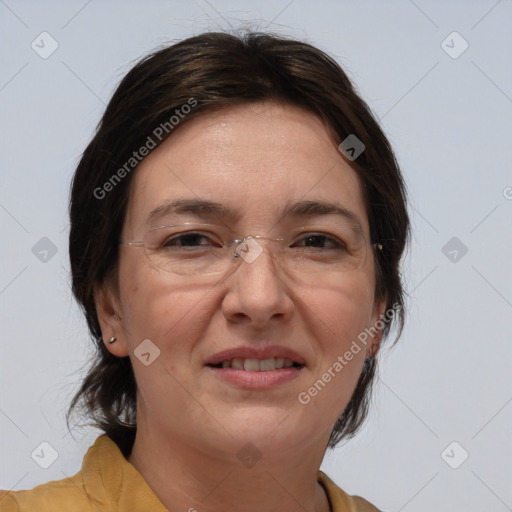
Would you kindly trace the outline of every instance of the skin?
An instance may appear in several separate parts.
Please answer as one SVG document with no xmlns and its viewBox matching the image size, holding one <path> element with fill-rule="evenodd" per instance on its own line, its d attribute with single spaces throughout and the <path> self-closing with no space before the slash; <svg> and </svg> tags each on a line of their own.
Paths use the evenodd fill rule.
<svg viewBox="0 0 512 512">
<path fill-rule="evenodd" d="M 328 512 L 329 505 L 323 489 L 316 480 L 334 422 L 347 405 L 359 377 L 365 358 L 378 350 L 379 335 L 370 341 L 307 406 L 299 404 L 297 395 L 310 387 L 350 346 L 360 332 L 374 325 L 384 311 L 385 301 L 375 301 L 374 255 L 370 247 L 363 267 L 341 274 L 336 282 L 318 284 L 289 278 L 273 264 L 270 252 L 264 251 L 251 265 L 244 262 L 221 279 L 192 283 L 181 277 L 159 271 L 149 264 L 142 248 L 121 247 L 116 291 L 106 285 L 96 287 L 95 298 L 104 340 L 117 335 L 117 342 L 106 347 L 118 357 L 130 356 L 136 377 L 138 430 L 130 460 L 168 510 L 232 510 L 238 503 L 245 512 L 306 510 Z M 228 205 L 239 213 L 238 219 L 222 219 L 238 235 L 265 234 L 274 227 L 285 202 L 307 199 L 338 202 L 357 215 L 369 240 L 369 227 L 359 178 L 340 153 L 321 119 L 298 107 L 269 102 L 243 105 L 206 113 L 183 125 L 139 165 L 133 182 L 122 237 L 124 241 L 141 240 L 146 230 L 144 220 L 152 209 L 169 199 L 200 197 Z M 204 366 L 207 358 L 221 350 L 242 345 L 255 346 L 273 344 L 294 348 L 307 362 L 298 378 L 270 390 L 244 390 L 222 381 Z M 134 356 L 135 348 L 148 338 L 160 349 L 160 356 L 147 367 Z M 250 470 L 240 463 L 236 453 L 250 441 L 263 456 Z M 219 223 L 218 218 L 174 215 L 165 219 L 167 224 L 196 221 Z M 317 215 L 308 221 L 326 220 Z M 293 221 L 293 226 L 310 223 Z"/>
</svg>

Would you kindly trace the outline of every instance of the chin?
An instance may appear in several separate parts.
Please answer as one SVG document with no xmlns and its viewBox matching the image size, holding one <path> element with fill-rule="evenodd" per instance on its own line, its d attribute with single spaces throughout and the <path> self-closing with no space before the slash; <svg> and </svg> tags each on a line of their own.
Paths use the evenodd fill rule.
<svg viewBox="0 0 512 512">
<path fill-rule="evenodd" d="M 300 417 L 291 410 L 274 405 L 268 406 L 256 405 L 250 407 L 238 408 L 230 414 L 225 414 L 223 423 L 232 437 L 228 441 L 238 446 L 250 442 L 262 450 L 268 449 L 274 452 L 277 448 L 280 452 L 297 447 L 311 440 L 316 428 L 313 424 L 309 425 L 304 422 L 304 417 Z"/>
</svg>

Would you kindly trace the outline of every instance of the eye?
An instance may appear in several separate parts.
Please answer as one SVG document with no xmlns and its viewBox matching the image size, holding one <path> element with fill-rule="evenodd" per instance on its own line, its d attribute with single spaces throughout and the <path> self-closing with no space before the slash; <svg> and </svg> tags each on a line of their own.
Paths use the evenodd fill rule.
<svg viewBox="0 0 512 512">
<path fill-rule="evenodd" d="M 346 245 L 340 240 L 336 237 L 329 235 L 321 233 L 312 233 L 304 236 L 294 243 L 293 246 L 308 247 L 322 249 L 331 249 L 346 250 Z"/>
<path fill-rule="evenodd" d="M 221 243 L 215 242 L 205 234 L 201 233 L 193 232 L 188 232 L 170 236 L 166 238 L 161 245 L 167 248 L 175 247 L 179 248 L 184 247 L 214 247 L 214 246 L 218 247 L 222 245 Z"/>
</svg>

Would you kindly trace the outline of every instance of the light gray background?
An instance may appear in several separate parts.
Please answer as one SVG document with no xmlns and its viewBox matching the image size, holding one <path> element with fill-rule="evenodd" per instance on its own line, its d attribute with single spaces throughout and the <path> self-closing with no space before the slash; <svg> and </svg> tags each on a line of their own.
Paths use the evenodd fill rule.
<svg viewBox="0 0 512 512">
<path fill-rule="evenodd" d="M 159 44 L 209 30 L 244 26 L 270 30 L 307 40 L 334 56 L 345 68 L 381 122 L 396 151 L 409 187 L 414 236 L 404 267 L 410 310 L 407 326 L 396 348 L 382 352 L 380 378 L 370 419 L 358 437 L 326 456 L 322 469 L 347 491 L 365 497 L 387 511 L 512 511 L 512 380 L 511 376 L 512 250 L 511 236 L 512 202 L 512 1 L 333 1 L 319 0 L 229 1 L 221 0 L 125 2 L 117 1 L 30 1 L 0 0 L 2 73 L 0 80 L 0 101 L 2 126 L 0 220 L 2 228 L 0 299 L 2 317 L 0 359 L 0 489 L 24 489 L 75 473 L 98 432 L 84 429 L 68 434 L 63 415 L 84 371 L 91 344 L 84 323 L 70 295 L 67 250 L 67 204 L 69 183 L 75 166 L 116 85 L 135 60 Z M 49 32 L 60 46 L 48 59 L 42 59 L 30 46 L 43 30 Z M 48 469 L 41 469 L 30 455 L 45 440 L 60 454 Z M 452 469 L 440 455 L 455 440 L 470 456 L 458 469 Z M 455 30 L 470 44 L 467 50 L 454 60 L 440 44 Z M 58 250 L 45 264 L 31 250 L 42 237 L 48 237 Z M 441 250 L 455 236 L 469 251 L 454 263 Z M 453 464 L 460 461 L 460 447 L 444 456 Z M 463 47 L 448 38 L 452 53 Z"/>
</svg>

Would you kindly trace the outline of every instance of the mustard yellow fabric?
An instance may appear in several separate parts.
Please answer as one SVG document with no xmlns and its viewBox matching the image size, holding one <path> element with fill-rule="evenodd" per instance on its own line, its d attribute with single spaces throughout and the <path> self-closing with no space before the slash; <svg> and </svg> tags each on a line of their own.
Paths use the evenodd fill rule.
<svg viewBox="0 0 512 512">
<path fill-rule="evenodd" d="M 100 435 L 89 449 L 84 458 L 81 471 L 69 478 L 40 485 L 31 490 L 13 491 L 0 491 L 0 512 L 138 512 L 168 512 L 137 470 L 123 455 L 115 443 L 107 435 Z M 330 503 L 332 512 L 378 512 L 378 509 L 362 498 L 348 495 L 329 479 L 323 472 L 319 471 L 318 480 L 325 490 Z"/>
</svg>

